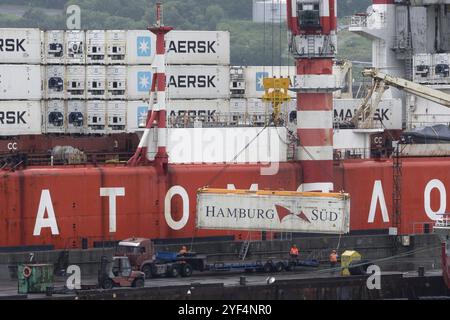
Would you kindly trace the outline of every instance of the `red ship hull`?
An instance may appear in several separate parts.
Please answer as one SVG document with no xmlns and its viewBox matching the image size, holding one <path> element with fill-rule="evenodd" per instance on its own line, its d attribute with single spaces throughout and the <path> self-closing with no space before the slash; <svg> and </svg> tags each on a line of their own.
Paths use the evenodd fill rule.
<svg viewBox="0 0 450 320">
<path fill-rule="evenodd" d="M 9 247 L 39 245 L 52 245 L 56 248 L 81 247 L 82 238 L 88 239 L 91 246 L 94 241 L 117 240 L 135 236 L 157 239 L 203 237 L 231 235 L 245 239 L 248 235 L 241 232 L 196 230 L 196 193 L 199 188 L 206 186 L 226 189 L 231 184 L 238 189 L 248 189 L 253 186 L 260 189 L 281 190 L 297 190 L 302 183 L 302 166 L 297 163 L 282 163 L 276 176 L 261 176 L 259 165 L 233 165 L 226 168 L 222 165 L 170 165 L 167 174 L 160 173 L 153 167 L 128 168 L 123 166 L 42 168 L 37 167 L 15 172 L 3 172 L 0 178 L 0 247 Z M 351 231 L 365 231 L 384 230 L 394 226 L 392 198 L 393 190 L 393 161 L 367 161 L 349 160 L 335 165 L 335 189 L 351 193 Z M 447 210 L 443 206 L 450 200 L 445 188 L 450 188 L 450 158 L 403 159 L 400 233 L 424 232 L 422 226 L 426 223 L 432 223 L 432 212 Z M 39 212 L 45 212 L 41 218 L 50 218 L 49 211 L 53 211 L 58 230 L 38 223 Z M 102 196 L 103 188 L 115 189 L 115 197 Z M 116 213 L 115 223 L 110 222 L 114 206 Z M 167 196 L 169 188 L 174 196 Z"/>
</svg>

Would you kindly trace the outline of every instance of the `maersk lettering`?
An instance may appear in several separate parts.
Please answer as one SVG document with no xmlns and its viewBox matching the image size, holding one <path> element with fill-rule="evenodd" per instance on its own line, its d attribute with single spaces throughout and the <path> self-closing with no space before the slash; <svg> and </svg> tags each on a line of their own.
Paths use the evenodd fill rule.
<svg viewBox="0 0 450 320">
<path fill-rule="evenodd" d="M 0 52 L 20 52 L 20 51 L 24 52 L 26 51 L 23 45 L 25 41 L 25 39 L 1 39 L 0 37 Z"/>
<path fill-rule="evenodd" d="M 338 214 L 334 212 L 330 212 L 325 209 L 319 211 L 318 209 L 314 209 L 312 212 L 312 221 L 321 221 L 325 222 L 327 221 L 334 222 L 338 220 Z"/>
<path fill-rule="evenodd" d="M 217 76 L 206 76 L 202 75 L 198 76 L 194 75 L 181 75 L 177 76 L 170 76 L 169 81 L 168 87 L 183 88 L 216 88 L 214 81 Z"/>
<path fill-rule="evenodd" d="M 273 210 L 256 209 L 234 208 L 218 208 L 214 206 L 206 206 L 206 217 L 215 218 L 231 218 L 236 220 L 243 219 L 273 220 L 275 217 L 275 211 Z"/>
<path fill-rule="evenodd" d="M 212 53 L 216 53 L 214 46 L 216 43 L 216 41 L 170 41 L 169 48 L 169 52 L 188 54 L 190 53 L 199 54 Z"/>
<path fill-rule="evenodd" d="M 25 110 L 24 112 L 16 111 L 18 112 L 13 111 L 9 111 L 3 112 L 5 111 L 0 111 L 0 124 L 16 125 L 17 124 L 27 124 L 25 120 L 24 121 L 24 117 L 26 114 Z"/>
<path fill-rule="evenodd" d="M 349 120 L 353 118 L 357 111 L 356 109 L 352 111 L 351 109 L 343 109 L 339 111 L 338 110 L 334 110 L 334 115 L 335 121 L 340 121 Z M 390 120 L 388 112 L 391 110 L 387 109 L 376 109 L 375 113 L 374 114 L 374 120 L 377 121 L 388 121 Z"/>
<path fill-rule="evenodd" d="M 170 115 L 171 117 L 176 116 L 174 117 L 178 116 L 183 117 L 187 115 L 187 116 L 192 117 L 207 117 L 210 119 L 214 117 L 216 113 L 216 110 L 188 110 L 190 111 L 182 110 L 176 111 L 172 110 L 170 113 Z"/>
</svg>

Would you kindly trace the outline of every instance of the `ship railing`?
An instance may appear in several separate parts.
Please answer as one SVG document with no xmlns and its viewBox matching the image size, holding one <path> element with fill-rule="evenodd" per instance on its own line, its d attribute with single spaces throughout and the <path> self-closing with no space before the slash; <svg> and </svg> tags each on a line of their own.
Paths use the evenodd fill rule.
<svg viewBox="0 0 450 320">
<path fill-rule="evenodd" d="M 275 126 L 271 114 L 257 113 L 231 113 L 229 114 L 219 114 L 200 116 L 191 116 L 187 115 L 183 116 L 169 116 L 167 120 L 169 128 L 204 128 L 227 127 L 252 127 Z M 288 124 L 288 116 L 284 114 L 281 117 L 281 125 Z"/>
<path fill-rule="evenodd" d="M 412 119 L 408 121 L 408 124 L 409 128 L 420 128 L 424 127 L 433 126 L 437 124 L 441 124 L 445 125 L 450 126 L 450 114 L 415 114 L 412 116 L 416 119 Z"/>
<path fill-rule="evenodd" d="M 440 228 L 450 228 L 450 214 L 443 214 L 435 223 L 435 227 Z"/>
<path fill-rule="evenodd" d="M 368 14 L 358 14 L 356 15 L 351 16 L 350 25 L 350 27 L 363 28 L 367 27 Z"/>
<path fill-rule="evenodd" d="M 393 150 L 392 148 L 382 148 L 378 149 L 362 148 L 347 148 L 343 149 L 334 149 L 334 160 L 338 161 L 339 160 L 344 160 L 367 159 L 371 159 L 375 158 L 380 159 L 388 159 L 391 157 Z"/>
<path fill-rule="evenodd" d="M 127 162 L 133 155 L 133 153 L 127 153 L 120 152 L 116 153 L 92 153 L 77 155 L 73 157 L 57 158 L 53 157 L 53 159 L 51 154 L 27 154 L 27 165 L 32 166 L 53 166 L 74 165 L 97 164 L 103 164 L 107 163 L 112 164 L 117 164 Z"/>
</svg>

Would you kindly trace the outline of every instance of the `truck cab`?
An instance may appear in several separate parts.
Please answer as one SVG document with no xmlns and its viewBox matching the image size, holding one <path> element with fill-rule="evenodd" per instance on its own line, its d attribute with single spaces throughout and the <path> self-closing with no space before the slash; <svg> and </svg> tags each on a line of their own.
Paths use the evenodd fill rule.
<svg viewBox="0 0 450 320">
<path fill-rule="evenodd" d="M 142 271 L 147 279 L 154 277 L 164 276 L 171 277 L 177 277 L 180 275 L 183 277 L 190 277 L 193 270 L 202 271 L 204 270 L 205 266 L 206 257 L 198 255 L 194 253 L 190 253 L 183 255 L 171 252 L 155 252 L 153 243 L 150 239 L 138 238 L 132 238 L 121 241 L 116 248 L 116 256 L 127 256 L 134 270 Z"/>
</svg>

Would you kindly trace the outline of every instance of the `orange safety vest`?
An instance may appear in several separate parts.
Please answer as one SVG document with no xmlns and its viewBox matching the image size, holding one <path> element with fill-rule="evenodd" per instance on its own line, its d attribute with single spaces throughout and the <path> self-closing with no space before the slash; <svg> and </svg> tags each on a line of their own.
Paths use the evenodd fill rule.
<svg viewBox="0 0 450 320">
<path fill-rule="evenodd" d="M 299 255 L 299 251 L 298 248 L 291 248 L 290 254 L 293 255 Z"/>
<path fill-rule="evenodd" d="M 337 254 L 333 253 L 330 255 L 330 262 L 335 263 L 337 262 L 338 258 Z"/>
</svg>

